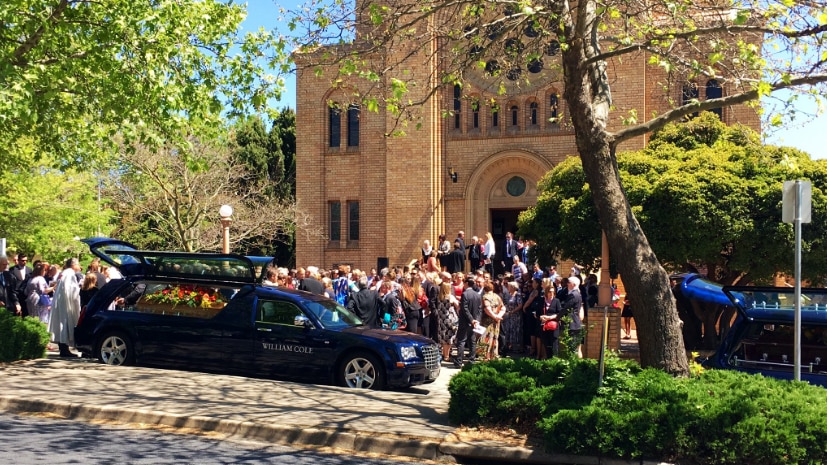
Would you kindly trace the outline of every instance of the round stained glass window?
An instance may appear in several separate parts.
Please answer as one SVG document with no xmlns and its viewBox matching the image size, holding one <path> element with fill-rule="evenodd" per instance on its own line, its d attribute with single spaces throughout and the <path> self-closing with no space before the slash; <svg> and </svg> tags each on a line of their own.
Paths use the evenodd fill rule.
<svg viewBox="0 0 827 465">
<path fill-rule="evenodd" d="M 518 176 L 514 176 L 507 182 L 506 189 L 508 193 L 512 196 L 516 197 L 520 196 L 525 193 L 526 189 L 526 182 L 523 178 Z"/>
</svg>

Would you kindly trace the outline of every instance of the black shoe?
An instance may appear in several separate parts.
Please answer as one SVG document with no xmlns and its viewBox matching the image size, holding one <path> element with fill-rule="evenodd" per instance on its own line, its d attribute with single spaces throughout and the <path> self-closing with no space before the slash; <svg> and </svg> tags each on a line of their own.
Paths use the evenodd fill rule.
<svg viewBox="0 0 827 465">
<path fill-rule="evenodd" d="M 58 357 L 77 358 L 77 355 L 70 352 L 65 352 L 67 353 L 60 353 Z"/>
<path fill-rule="evenodd" d="M 462 368 L 463 364 L 461 360 L 454 359 L 453 358 L 452 363 L 455 368 Z"/>
<path fill-rule="evenodd" d="M 469 359 L 466 363 L 469 364 L 476 364 L 477 362 L 478 361 L 474 358 Z"/>
</svg>

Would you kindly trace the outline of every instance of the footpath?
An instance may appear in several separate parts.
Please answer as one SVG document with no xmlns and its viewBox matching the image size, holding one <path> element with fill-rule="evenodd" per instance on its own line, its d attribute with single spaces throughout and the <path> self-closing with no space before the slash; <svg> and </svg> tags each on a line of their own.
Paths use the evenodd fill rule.
<svg viewBox="0 0 827 465">
<path fill-rule="evenodd" d="M 301 447 L 326 447 L 359 453 L 372 453 L 452 463 L 464 459 L 486 460 L 495 463 L 591 464 L 624 465 L 643 462 L 545 453 L 504 441 L 468 439 L 448 419 L 448 381 L 458 370 L 444 366 L 436 383 L 401 391 L 358 391 L 339 387 L 140 367 L 110 367 L 93 360 L 57 358 L 53 353 L 47 358 L 0 365 L 0 410 L 12 413 L 47 413 L 68 419 L 170 427 L 186 432 L 216 433 L 221 436 Z"/>
</svg>

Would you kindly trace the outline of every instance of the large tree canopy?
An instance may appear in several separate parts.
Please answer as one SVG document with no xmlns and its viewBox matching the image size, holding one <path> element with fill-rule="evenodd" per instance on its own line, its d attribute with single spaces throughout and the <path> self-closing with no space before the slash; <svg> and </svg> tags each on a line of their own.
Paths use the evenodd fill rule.
<svg viewBox="0 0 827 465">
<path fill-rule="evenodd" d="M 511 79 L 521 81 L 515 69 L 533 66 L 555 67 L 562 73 L 563 93 L 585 177 L 595 203 L 599 226 L 605 231 L 610 248 L 629 289 L 637 296 L 636 319 L 641 331 L 641 363 L 677 374 L 688 374 L 687 358 L 680 332 L 680 322 L 669 286 L 668 275 L 655 254 L 622 189 L 615 153 L 620 142 L 647 133 L 695 112 L 752 101 L 779 89 L 793 89 L 824 99 L 827 76 L 827 8 L 824 1 L 692 2 L 649 0 L 510 1 L 492 0 L 357 2 L 355 32 L 353 18 L 339 0 L 332 0 L 327 8 L 320 6 L 298 14 L 296 21 L 308 29 L 300 38 L 306 50 L 317 52 L 303 56 L 304 63 L 338 64 L 339 73 L 352 79 L 362 77 L 367 84 L 360 95 L 369 110 L 383 107 L 404 117 L 417 117 L 413 108 L 446 84 L 463 83 L 468 71 L 484 72 L 489 60 L 497 59 L 497 66 L 487 67 L 495 88 L 507 93 Z M 626 108 L 623 114 L 613 114 L 612 81 L 607 72 L 607 63 L 641 58 L 663 73 L 663 79 L 653 84 L 663 90 L 662 101 L 671 104 L 671 110 L 648 116 Z M 699 79 L 717 81 L 726 91 L 719 97 L 699 101 L 690 91 L 679 97 L 686 84 Z M 416 82 L 416 74 L 408 72 L 424 60 L 439 62 L 440 74 Z M 321 41 L 338 40 L 355 36 L 353 46 L 315 50 Z M 536 61 L 548 55 L 550 45 L 560 60 Z M 627 123 L 619 129 L 610 129 L 610 118 Z M 530 38 L 516 42 L 507 40 L 508 33 Z M 418 88 L 416 97 L 407 96 L 406 90 Z"/>
<path fill-rule="evenodd" d="M 222 111 L 236 114 L 265 109 L 268 98 L 279 96 L 284 84 L 277 75 L 285 71 L 284 44 L 270 32 L 254 32 L 241 37 L 238 31 L 245 14 L 245 7 L 217 0 L 113 0 L 104 2 L 85 0 L 5 0 L 0 3 L 0 168 L 14 162 L 22 136 L 32 137 L 36 155 L 51 153 L 56 165 L 83 165 L 111 142 L 116 133 L 127 140 L 155 147 L 174 139 L 185 148 L 186 139 L 179 136 L 198 126 L 202 129 L 219 129 Z M 275 76 L 263 71 L 268 59 Z"/>
<path fill-rule="evenodd" d="M 687 123 L 670 124 L 654 134 L 646 150 L 620 153 L 617 158 L 621 180 L 631 205 L 659 259 L 670 271 L 683 271 L 705 266 L 711 277 L 725 284 L 744 283 L 770 283 L 776 273 L 792 274 L 794 266 L 792 253 L 794 242 L 792 225 L 781 221 L 781 188 L 785 180 L 806 179 L 813 181 L 813 218 L 823 218 L 827 213 L 827 198 L 824 194 L 827 161 L 812 161 L 808 155 L 795 150 L 762 145 L 754 131 L 741 126 L 726 126 L 712 113 L 705 113 Z M 580 160 L 572 157 L 548 173 L 540 183 L 540 194 L 537 206 L 523 213 L 519 225 L 520 234 L 538 241 L 539 257 L 547 260 L 556 255 L 589 264 L 600 255 L 601 237 L 595 227 L 597 214 Z M 827 277 L 827 223 L 816 221 L 803 227 L 803 273 L 805 278 L 820 283 Z"/>
</svg>

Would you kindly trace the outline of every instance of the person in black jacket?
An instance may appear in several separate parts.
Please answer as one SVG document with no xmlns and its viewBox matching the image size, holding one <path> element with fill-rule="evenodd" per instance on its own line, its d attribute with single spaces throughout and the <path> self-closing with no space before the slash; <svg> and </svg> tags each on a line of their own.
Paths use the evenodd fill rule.
<svg viewBox="0 0 827 465">
<path fill-rule="evenodd" d="M 318 273 L 318 268 L 311 266 L 307 267 L 305 278 L 301 280 L 298 290 L 309 292 L 320 295 L 324 295 L 325 291 L 324 285 L 316 276 Z"/>
<path fill-rule="evenodd" d="M 476 355 L 476 336 L 472 330 L 479 325 L 482 314 L 482 299 L 478 289 L 475 286 L 475 282 L 473 277 L 467 277 L 464 283 L 464 290 L 461 296 L 458 326 L 456 338 L 456 344 L 457 354 L 453 361 L 454 367 L 461 368 L 463 364 L 464 353 L 466 341 L 469 341 L 469 362 L 474 362 Z"/>
<path fill-rule="evenodd" d="M 367 277 L 361 276 L 357 282 L 358 291 L 350 296 L 347 305 L 347 309 L 358 316 L 362 320 L 364 324 L 370 328 L 380 328 L 379 319 L 380 315 L 384 314 L 384 304 L 378 292 L 375 290 L 368 289 L 367 281 Z"/>
<path fill-rule="evenodd" d="M 22 310 L 16 294 L 18 284 L 17 280 L 14 276 L 8 269 L 9 261 L 6 256 L 0 256 L 0 307 L 4 307 L 11 313 L 18 316 L 22 315 Z"/>
</svg>

